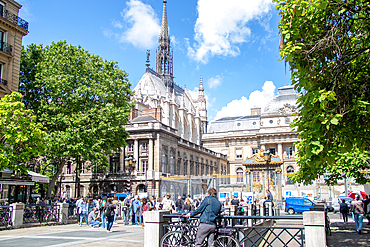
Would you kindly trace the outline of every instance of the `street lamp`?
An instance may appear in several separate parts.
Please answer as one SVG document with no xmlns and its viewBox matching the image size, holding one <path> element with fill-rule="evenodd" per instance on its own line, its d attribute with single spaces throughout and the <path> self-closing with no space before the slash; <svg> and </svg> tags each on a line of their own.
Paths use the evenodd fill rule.
<svg viewBox="0 0 370 247">
<path fill-rule="evenodd" d="M 125 159 L 125 164 L 127 168 L 128 166 L 129 172 L 130 188 L 130 194 L 132 191 L 131 175 L 131 173 L 133 169 L 134 167 L 135 169 L 136 160 L 131 156 Z"/>
<path fill-rule="evenodd" d="M 264 160 L 266 161 L 267 173 L 267 187 L 269 191 L 269 182 L 270 178 L 269 173 L 269 164 L 271 161 L 271 152 L 270 154 L 269 150 L 265 150 L 264 155 Z"/>
</svg>

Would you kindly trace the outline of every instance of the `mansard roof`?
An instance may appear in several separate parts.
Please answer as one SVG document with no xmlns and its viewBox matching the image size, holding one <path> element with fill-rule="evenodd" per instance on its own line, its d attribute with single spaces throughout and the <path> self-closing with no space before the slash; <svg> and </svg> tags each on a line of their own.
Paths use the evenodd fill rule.
<svg viewBox="0 0 370 247">
<path fill-rule="evenodd" d="M 286 105 L 288 104 L 294 108 L 297 108 L 297 104 L 298 94 L 292 85 L 288 85 L 282 87 L 278 89 L 278 95 L 273 98 L 268 104 L 266 108 L 264 109 L 264 113 L 263 115 L 267 114 L 268 115 L 272 113 L 276 113 Z"/>
</svg>

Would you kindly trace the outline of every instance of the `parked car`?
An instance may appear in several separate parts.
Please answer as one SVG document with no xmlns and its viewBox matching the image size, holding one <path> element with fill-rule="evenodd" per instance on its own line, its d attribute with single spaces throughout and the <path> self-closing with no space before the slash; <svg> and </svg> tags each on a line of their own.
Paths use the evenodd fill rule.
<svg viewBox="0 0 370 247">
<path fill-rule="evenodd" d="M 336 197 L 338 198 L 334 198 L 332 202 L 332 205 L 334 209 L 334 213 L 336 213 L 340 211 L 339 208 L 340 210 L 340 204 L 342 201 L 344 199 L 348 206 L 349 208 L 351 203 L 351 202 L 353 199 L 349 197 Z"/>
<path fill-rule="evenodd" d="M 305 211 L 309 211 L 311 207 L 312 207 L 316 204 L 309 199 L 304 197 L 287 197 L 285 201 L 285 212 L 288 212 L 288 214 L 301 213 Z"/>
</svg>

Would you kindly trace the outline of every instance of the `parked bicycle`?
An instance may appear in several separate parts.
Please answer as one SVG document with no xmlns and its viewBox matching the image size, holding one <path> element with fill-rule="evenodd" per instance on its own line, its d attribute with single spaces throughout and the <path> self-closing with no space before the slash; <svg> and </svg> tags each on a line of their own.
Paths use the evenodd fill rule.
<svg viewBox="0 0 370 247">
<path fill-rule="evenodd" d="M 172 229 L 163 236 L 161 240 L 161 246 L 166 247 L 171 247 L 194 246 L 195 244 L 196 233 L 199 226 L 189 223 L 193 220 L 191 219 L 184 219 L 184 215 L 182 213 L 178 218 L 177 224 L 171 225 Z M 237 231 L 234 229 L 222 228 L 220 224 L 217 224 L 214 240 L 214 246 L 219 247 L 241 247 L 237 239 Z M 208 238 L 206 238 L 203 242 L 202 246 L 207 246 Z"/>
</svg>

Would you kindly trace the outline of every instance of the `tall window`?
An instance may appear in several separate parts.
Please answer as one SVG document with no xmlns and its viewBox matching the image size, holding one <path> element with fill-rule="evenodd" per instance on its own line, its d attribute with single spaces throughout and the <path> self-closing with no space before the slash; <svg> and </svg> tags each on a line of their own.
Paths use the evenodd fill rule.
<svg viewBox="0 0 370 247">
<path fill-rule="evenodd" d="M 260 149 L 252 149 L 252 154 L 257 154 L 259 150 Z"/>
<path fill-rule="evenodd" d="M 288 173 L 287 178 L 287 184 L 294 184 L 290 179 L 291 174 L 295 173 L 294 172 L 294 167 L 292 166 L 288 166 L 287 169 L 287 175 Z"/>
<path fill-rule="evenodd" d="M 167 173 L 167 159 L 168 161 L 167 153 L 167 149 L 168 148 L 164 147 L 162 149 L 162 171 L 163 173 Z"/>
<path fill-rule="evenodd" d="M 141 146 L 142 147 L 142 151 L 147 151 L 148 144 L 145 142 L 143 142 Z"/>
<path fill-rule="evenodd" d="M 236 149 L 236 158 L 238 159 L 242 159 L 242 149 L 240 148 L 238 149 Z"/>
<path fill-rule="evenodd" d="M 204 174 L 204 164 L 201 164 L 201 170 L 200 175 L 203 176 Z"/>
<path fill-rule="evenodd" d="M 66 174 L 71 174 L 71 161 L 68 161 L 66 167 Z"/>
<path fill-rule="evenodd" d="M 128 151 L 131 152 L 132 152 L 134 148 L 134 144 L 132 143 L 128 143 Z"/>
<path fill-rule="evenodd" d="M 183 169 L 184 167 L 183 171 L 183 175 L 186 176 L 187 174 L 187 161 L 188 160 L 184 159 L 183 167 L 184 165 Z"/>
<path fill-rule="evenodd" d="M 242 183 L 243 181 L 243 169 L 242 168 L 238 168 L 236 171 L 237 179 L 237 183 Z"/>
<path fill-rule="evenodd" d="M 288 159 L 292 158 L 293 154 L 293 147 L 291 146 L 287 147 L 286 148 L 286 152 Z"/>
<path fill-rule="evenodd" d="M 142 160 L 142 171 L 145 172 L 148 170 L 148 160 Z"/>
<path fill-rule="evenodd" d="M 170 154 L 170 172 L 171 174 L 175 174 L 175 159 L 174 155 L 175 155 L 173 151 L 171 151 Z"/>
<path fill-rule="evenodd" d="M 276 155 L 276 148 L 270 148 L 269 151 L 271 154 Z"/>
<path fill-rule="evenodd" d="M 252 175 L 253 173 L 252 177 L 253 175 L 253 181 L 255 182 L 260 180 L 260 175 L 259 171 L 253 171 Z"/>
<path fill-rule="evenodd" d="M 207 164 L 206 169 L 206 175 L 209 175 L 209 166 Z"/>
</svg>

